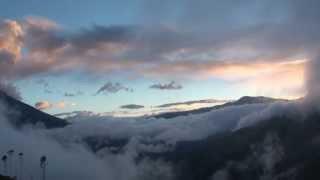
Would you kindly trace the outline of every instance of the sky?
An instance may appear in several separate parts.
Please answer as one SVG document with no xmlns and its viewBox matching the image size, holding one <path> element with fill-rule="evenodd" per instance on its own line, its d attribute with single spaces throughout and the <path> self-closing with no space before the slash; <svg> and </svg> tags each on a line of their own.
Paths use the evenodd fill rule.
<svg viewBox="0 0 320 180">
<path fill-rule="evenodd" d="M 199 1 L 187 0 L 174 1 L 170 0 L 132 0 L 128 1 L 110 0 L 57 0 L 53 1 L 45 0 L 1 0 L 0 5 L 0 88 L 10 94 L 39 109 L 52 114 L 76 111 L 111 112 L 122 110 L 127 111 L 134 109 L 155 107 L 163 104 L 208 99 L 231 100 L 247 95 L 294 99 L 303 96 L 306 92 L 304 86 L 306 65 L 318 49 L 319 13 L 317 8 L 320 4 L 317 0 L 285 0 L 281 1 L 271 0 L 255 0 L 233 1 L 203 0 Z"/>
</svg>

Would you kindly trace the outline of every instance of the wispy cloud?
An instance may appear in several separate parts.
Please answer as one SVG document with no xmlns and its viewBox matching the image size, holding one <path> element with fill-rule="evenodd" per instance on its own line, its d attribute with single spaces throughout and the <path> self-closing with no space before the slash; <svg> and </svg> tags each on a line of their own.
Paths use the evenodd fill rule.
<svg viewBox="0 0 320 180">
<path fill-rule="evenodd" d="M 133 92 L 133 89 L 131 88 L 129 88 L 125 86 L 118 82 L 112 83 L 114 82 L 108 82 L 105 84 L 100 88 L 98 90 L 95 94 L 97 95 L 102 93 L 107 94 L 112 93 L 116 93 L 120 91 Z"/>
<path fill-rule="evenodd" d="M 48 88 L 49 87 L 49 83 L 44 79 L 39 79 L 35 81 L 37 82 L 36 83 L 43 86 L 44 88 Z"/>
<path fill-rule="evenodd" d="M 69 117 L 85 116 L 89 116 L 94 114 L 93 112 L 89 111 L 74 111 L 70 112 L 66 112 L 55 114 L 53 115 L 59 117 L 64 117 L 69 118 L 67 117 L 71 118 Z"/>
<path fill-rule="evenodd" d="M 208 99 L 204 100 L 199 100 L 189 101 L 183 102 L 171 103 L 159 105 L 156 107 L 163 108 L 172 107 L 176 107 L 181 105 L 185 105 L 190 106 L 196 104 L 214 104 L 225 103 L 229 101 L 224 100 Z"/>
<path fill-rule="evenodd" d="M 179 90 L 183 88 L 183 86 L 179 84 L 174 81 L 170 81 L 172 82 L 162 84 L 160 83 L 151 85 L 149 88 L 153 89 L 164 90 Z"/>
<path fill-rule="evenodd" d="M 127 105 L 123 105 L 119 107 L 122 109 L 141 109 L 145 107 L 142 105 L 133 104 L 129 104 Z"/>
<path fill-rule="evenodd" d="M 81 91 L 78 91 L 74 93 L 70 92 L 65 92 L 64 95 L 66 97 L 74 97 L 79 96 L 85 94 Z"/>
</svg>

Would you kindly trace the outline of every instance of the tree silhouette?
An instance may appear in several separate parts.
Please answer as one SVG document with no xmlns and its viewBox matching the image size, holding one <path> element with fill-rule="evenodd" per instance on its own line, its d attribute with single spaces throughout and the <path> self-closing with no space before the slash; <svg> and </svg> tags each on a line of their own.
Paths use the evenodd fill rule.
<svg viewBox="0 0 320 180">
<path fill-rule="evenodd" d="M 42 170 L 42 180 L 45 180 L 46 178 L 46 172 L 47 160 L 46 156 L 42 156 L 40 159 L 40 166 Z"/>
<path fill-rule="evenodd" d="M 19 173 L 18 180 L 23 180 L 23 155 L 25 155 L 21 152 L 17 155 L 19 155 Z"/>
<path fill-rule="evenodd" d="M 4 175 L 7 175 L 7 156 L 5 155 L 3 155 L 1 159 L 3 163 L 3 167 Z"/>
<path fill-rule="evenodd" d="M 14 153 L 14 150 L 12 149 L 7 152 L 7 153 L 9 156 L 9 164 L 10 162 L 9 166 L 9 170 L 8 175 L 13 177 L 14 176 L 14 172 L 13 167 L 14 169 L 13 158 L 12 157 Z"/>
</svg>

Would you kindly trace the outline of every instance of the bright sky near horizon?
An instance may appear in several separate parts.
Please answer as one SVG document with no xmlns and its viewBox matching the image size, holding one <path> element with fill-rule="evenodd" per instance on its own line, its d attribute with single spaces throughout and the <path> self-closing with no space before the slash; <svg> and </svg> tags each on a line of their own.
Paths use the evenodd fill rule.
<svg viewBox="0 0 320 180">
<path fill-rule="evenodd" d="M 138 109 L 142 107 L 125 105 L 155 106 L 168 103 L 207 99 L 235 99 L 245 95 L 256 96 L 268 96 L 282 98 L 296 98 L 304 95 L 304 68 L 310 54 L 316 49 L 317 31 L 319 25 L 314 23 L 320 16 L 317 8 L 319 4 L 316 0 L 309 0 L 302 5 L 300 0 L 263 0 L 227 1 L 209 0 L 198 1 L 188 0 L 175 1 L 169 0 L 122 0 L 50 0 L 1 0 L 0 5 L 0 86 L 19 96 L 27 103 L 52 114 L 64 112 L 81 111 L 107 112 L 120 110 L 121 105 L 127 111 Z"/>
</svg>

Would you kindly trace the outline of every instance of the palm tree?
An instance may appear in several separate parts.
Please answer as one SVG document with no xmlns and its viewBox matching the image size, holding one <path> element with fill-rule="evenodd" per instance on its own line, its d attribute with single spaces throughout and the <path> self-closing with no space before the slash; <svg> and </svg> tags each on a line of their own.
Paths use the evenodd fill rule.
<svg viewBox="0 0 320 180">
<path fill-rule="evenodd" d="M 18 178 L 19 180 L 23 180 L 23 155 L 25 155 L 21 152 L 17 155 L 19 155 L 19 163 L 20 165 L 19 170 L 19 174 Z"/>
<path fill-rule="evenodd" d="M 7 175 L 7 156 L 5 155 L 3 155 L 1 159 L 3 163 L 4 176 L 5 175 Z"/>
<path fill-rule="evenodd" d="M 11 174 L 12 178 L 14 176 L 14 172 L 13 167 L 14 169 L 13 161 L 12 157 L 14 153 L 14 150 L 12 149 L 7 152 L 7 153 L 9 156 L 9 170 L 8 175 L 10 176 Z"/>
<path fill-rule="evenodd" d="M 42 156 L 40 159 L 40 166 L 42 170 L 42 180 L 45 180 L 46 178 L 46 173 L 45 175 L 46 171 L 46 167 L 48 163 L 47 164 L 47 160 L 46 156 Z"/>
</svg>

